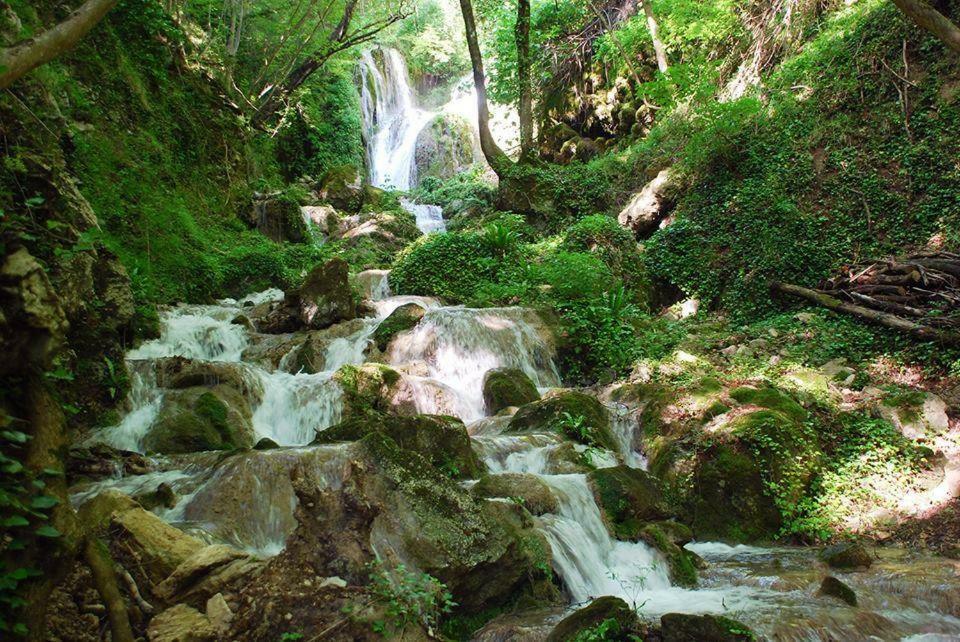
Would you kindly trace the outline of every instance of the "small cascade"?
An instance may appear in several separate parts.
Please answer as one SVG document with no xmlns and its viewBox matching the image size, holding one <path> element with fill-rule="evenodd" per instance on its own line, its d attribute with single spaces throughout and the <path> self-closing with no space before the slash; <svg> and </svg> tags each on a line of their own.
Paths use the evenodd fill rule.
<svg viewBox="0 0 960 642">
<path fill-rule="evenodd" d="M 339 422 L 342 409 L 342 392 L 329 372 L 314 374 L 290 374 L 280 371 L 262 374 L 264 393 L 262 401 L 253 414 L 252 422 L 257 439 L 268 438 L 281 445 L 298 446 L 310 443 L 315 437 L 315 433 Z"/>
<path fill-rule="evenodd" d="M 566 475 L 550 475 L 541 477 L 552 489 L 560 505 L 560 515 L 546 515 L 543 520 L 543 531 L 551 545 L 555 566 L 575 602 L 583 602 L 593 597 L 608 595 L 619 596 L 629 603 L 638 604 L 645 593 L 671 588 L 665 561 L 661 555 L 643 543 L 622 542 L 610 538 L 584 474 Z"/>
<path fill-rule="evenodd" d="M 414 202 L 407 199 L 401 199 L 401 205 L 415 216 L 417 227 L 422 233 L 426 234 L 446 231 L 445 222 L 443 218 L 443 211 L 441 207 L 436 205 L 423 204 Z"/>
<path fill-rule="evenodd" d="M 515 367 L 523 370 L 539 388 L 559 386 L 559 376 L 553 361 L 553 347 L 537 327 L 542 324 L 533 312 L 522 308 L 500 308 L 474 309 L 453 307 L 429 310 L 420 323 L 411 331 L 398 336 L 394 341 L 389 358 L 391 364 L 425 363 L 430 377 L 453 389 L 460 398 L 463 410 L 459 417 L 465 421 L 473 421 L 484 416 L 482 393 L 483 377 L 488 370 L 499 367 Z"/>
</svg>

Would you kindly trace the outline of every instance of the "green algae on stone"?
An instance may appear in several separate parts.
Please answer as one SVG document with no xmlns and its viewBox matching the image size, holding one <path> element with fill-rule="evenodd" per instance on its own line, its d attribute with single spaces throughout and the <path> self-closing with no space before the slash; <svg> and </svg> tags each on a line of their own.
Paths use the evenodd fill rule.
<svg viewBox="0 0 960 642">
<path fill-rule="evenodd" d="M 577 391 L 565 391 L 520 407 L 509 423 L 509 430 L 513 432 L 560 432 L 574 441 L 611 450 L 617 450 L 617 444 L 611 431 L 609 415 L 605 407 L 594 397 Z"/>
<path fill-rule="evenodd" d="M 380 352 L 386 351 L 391 340 L 397 335 L 416 326 L 423 317 L 426 311 L 423 307 L 414 303 L 408 303 L 397 308 L 385 319 L 379 324 L 373 334 L 373 338 Z"/>
<path fill-rule="evenodd" d="M 636 541 L 646 521 L 668 519 L 670 512 L 663 500 L 663 493 L 658 480 L 646 471 L 626 466 L 617 466 L 597 469 L 588 474 L 588 479 L 598 504 L 613 535 L 619 539 Z"/>
<path fill-rule="evenodd" d="M 497 368 L 489 370 L 484 376 L 483 385 L 483 396 L 486 411 L 488 415 L 493 415 L 508 407 L 519 406 L 539 400 L 540 396 L 536 386 L 527 374 L 517 368 Z"/>
</svg>

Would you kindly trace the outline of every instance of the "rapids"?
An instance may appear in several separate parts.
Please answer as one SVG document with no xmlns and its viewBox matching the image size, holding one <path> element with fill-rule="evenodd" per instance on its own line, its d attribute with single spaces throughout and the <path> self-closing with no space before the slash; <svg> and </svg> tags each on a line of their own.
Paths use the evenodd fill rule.
<svg viewBox="0 0 960 642">
<path fill-rule="evenodd" d="M 180 496 L 174 509 L 155 509 L 162 518 L 206 540 L 225 542 L 262 556 L 277 555 L 296 526 L 296 496 L 289 478 L 296 468 L 318 488 L 338 488 L 347 467 L 351 444 L 309 445 L 315 433 L 339 421 L 343 393 L 332 377 L 340 366 L 363 363 L 376 326 L 400 305 L 416 301 L 428 310 L 420 324 L 396 337 L 386 358 L 411 384 L 419 412 L 434 412 L 439 397 L 467 423 L 476 452 L 491 473 L 521 472 L 539 475 L 558 499 L 559 512 L 535 518 L 552 549 L 554 567 L 573 606 L 602 595 L 619 595 L 647 618 L 675 611 L 721 613 L 738 619 L 775 640 L 960 640 L 960 582 L 955 562 L 887 549 L 869 571 L 836 574 L 856 590 L 862 606 L 854 609 L 815 595 L 819 582 L 828 571 L 816 561 L 816 548 L 762 548 L 698 542 L 687 546 L 709 563 L 696 590 L 671 586 L 662 554 L 644 544 L 614 540 L 607 531 L 585 475 L 562 470 L 560 453 L 571 444 L 556 434 L 505 434 L 509 416 L 485 417 L 482 399 L 482 376 L 490 367 L 520 367 L 545 392 L 560 385 L 552 341 L 535 312 L 520 308 L 473 309 L 444 306 L 432 298 L 391 296 L 385 271 L 366 273 L 358 281 L 377 316 L 360 321 L 355 331 L 328 343 L 324 373 L 294 373 L 243 360 L 246 349 L 259 337 L 233 320 L 248 304 L 279 299 L 279 292 L 260 293 L 242 301 L 224 300 L 215 305 L 174 307 L 163 312 L 161 337 L 127 353 L 133 380 L 128 412 L 118 425 L 101 431 L 96 438 L 122 449 L 138 450 L 163 401 L 153 366 L 157 359 L 172 356 L 235 364 L 248 380 L 256 436 L 273 438 L 282 448 L 233 454 L 199 453 L 154 458 L 155 472 L 140 476 L 117 477 L 74 487 L 72 498 L 77 506 L 107 487 L 135 495 L 166 483 Z M 620 444 L 618 453 L 573 447 L 599 467 L 625 464 L 644 468 L 645 460 L 632 446 L 639 419 L 623 406 L 609 406 L 613 428 Z"/>
</svg>

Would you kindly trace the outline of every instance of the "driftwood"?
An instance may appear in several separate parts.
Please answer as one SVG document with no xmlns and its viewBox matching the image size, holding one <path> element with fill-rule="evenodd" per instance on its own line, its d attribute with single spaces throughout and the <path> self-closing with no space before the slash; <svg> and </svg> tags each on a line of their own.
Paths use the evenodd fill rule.
<svg viewBox="0 0 960 642">
<path fill-rule="evenodd" d="M 802 298 L 826 308 L 836 311 L 854 315 L 867 321 L 910 334 L 922 340 L 934 341 L 953 346 L 960 346 L 960 333 L 952 330 L 936 328 L 926 324 L 904 318 L 891 313 L 850 303 L 845 302 L 824 292 L 794 285 L 777 282 L 771 282 L 771 289 L 777 292 Z"/>
</svg>

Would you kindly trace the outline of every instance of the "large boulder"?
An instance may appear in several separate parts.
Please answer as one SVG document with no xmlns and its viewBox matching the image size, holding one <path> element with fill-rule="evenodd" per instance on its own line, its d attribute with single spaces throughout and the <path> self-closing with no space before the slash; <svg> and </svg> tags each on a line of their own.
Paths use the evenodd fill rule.
<svg viewBox="0 0 960 642">
<path fill-rule="evenodd" d="M 474 139 L 471 124 L 460 116 L 451 114 L 439 114 L 420 131 L 416 141 L 415 154 L 415 170 L 418 181 L 428 176 L 442 179 L 448 179 L 464 171 L 474 163 Z"/>
<path fill-rule="evenodd" d="M 253 201 L 250 221 L 263 235 L 276 242 L 288 241 L 298 243 L 309 241 L 310 237 L 308 226 L 298 203 L 283 193 L 275 193 L 267 195 L 256 195 Z"/>
<path fill-rule="evenodd" d="M 483 396 L 486 411 L 488 415 L 493 415 L 508 407 L 519 406 L 539 400 L 540 396 L 536 386 L 526 373 L 517 368 L 496 368 L 490 370 L 485 374 L 483 384 Z"/>
<path fill-rule="evenodd" d="M 312 330 L 324 329 L 336 323 L 356 318 L 356 304 L 349 282 L 349 266 L 343 259 L 333 258 L 325 263 L 314 267 L 298 289 L 287 292 L 282 303 L 268 315 L 257 327 L 262 332 L 273 334 L 292 332 L 303 329 Z"/>
<path fill-rule="evenodd" d="M 911 391 L 886 396 L 878 406 L 879 414 L 893 424 L 905 436 L 911 439 L 919 439 L 930 438 L 943 433 L 949 429 L 949 419 L 947 413 L 947 405 L 942 398 L 934 394 L 921 391 Z"/>
<path fill-rule="evenodd" d="M 367 363 L 359 366 L 349 365 L 342 366 L 333 377 L 343 391 L 342 415 L 344 419 L 360 418 L 383 413 L 389 413 L 410 416 L 418 414 L 414 391 L 400 373 L 386 365 L 373 363 Z"/>
<path fill-rule="evenodd" d="M 701 427 L 691 423 L 678 425 L 651 422 L 652 430 L 644 429 L 645 448 L 650 457 L 649 470 L 664 482 L 669 495 L 674 498 L 682 521 L 691 526 L 698 539 L 712 538 L 735 542 L 759 542 L 772 540 L 784 524 L 780 506 L 792 506 L 802 499 L 823 457 L 815 430 L 809 421 L 807 411 L 789 395 L 777 389 L 744 387 L 730 391 L 728 397 L 741 405 L 721 409 Z"/>
<path fill-rule="evenodd" d="M 516 601 L 522 594 L 557 595 L 551 581 L 549 544 L 535 528 L 527 512 L 520 507 L 506 502 L 485 502 L 478 500 L 419 454 L 402 448 L 393 440 L 380 432 L 373 432 L 356 443 L 364 473 L 353 478 L 359 492 L 381 510 L 372 524 L 371 540 L 385 563 L 403 563 L 437 578 L 447 586 L 462 613 L 473 613 Z"/>
<path fill-rule="evenodd" d="M 667 522 L 645 524 L 639 531 L 639 538 L 660 552 L 666 560 L 668 573 L 672 584 L 689 588 L 696 587 L 698 579 L 697 570 L 702 561 L 697 555 L 683 548 L 682 538 L 689 540 L 681 525 Z M 677 541 L 679 533 L 681 541 Z"/>
<path fill-rule="evenodd" d="M 502 473 L 483 475 L 470 491 L 479 498 L 506 498 L 519 502 L 532 514 L 537 516 L 547 513 L 558 513 L 559 509 L 558 501 L 549 486 L 536 475 L 525 473 Z"/>
<path fill-rule="evenodd" d="M 363 184 L 361 175 L 357 168 L 351 165 L 343 165 L 331 169 L 323 176 L 318 187 L 318 195 L 320 199 L 330 204 L 339 210 L 350 212 L 358 212 L 363 204 Z"/>
<path fill-rule="evenodd" d="M 843 542 L 825 548 L 821 553 L 821 559 L 830 567 L 842 569 L 848 569 L 867 568 L 871 566 L 873 559 L 869 552 L 863 544 L 859 542 Z"/>
<path fill-rule="evenodd" d="M 616 441 L 611 431 L 609 414 L 603 404 L 590 395 L 574 391 L 565 391 L 541 400 L 530 403 L 520 407 L 509 423 L 509 430 L 515 432 L 544 432 L 557 431 L 578 442 L 617 451 Z"/>
<path fill-rule="evenodd" d="M 751 642 L 757 639 L 755 634 L 745 625 L 735 620 L 722 616 L 709 614 L 701 615 L 678 613 L 669 613 L 661 616 L 661 634 L 664 642 Z"/>
<path fill-rule="evenodd" d="M 156 420 L 143 440 L 142 445 L 146 452 L 170 454 L 215 450 L 227 450 L 252 447 L 255 441 L 251 421 L 252 413 L 249 405 L 242 395 L 233 388 L 225 385 L 216 385 L 211 387 L 199 386 L 166 391 L 161 408 Z"/>
<path fill-rule="evenodd" d="M 423 307 L 414 303 L 407 303 L 397 308 L 385 319 L 379 324 L 374 333 L 373 338 L 379 350 L 385 352 L 391 340 L 398 334 L 414 327 L 423 317 L 426 311 Z"/>
<path fill-rule="evenodd" d="M 240 394 L 251 403 L 258 402 L 263 393 L 262 380 L 244 364 L 227 362 L 203 361 L 174 356 L 156 360 L 155 367 L 158 387 L 170 389 L 182 389 L 196 387 L 208 387 L 225 386 L 231 388 Z"/>
<path fill-rule="evenodd" d="M 581 639 L 624 640 L 631 639 L 630 633 L 640 633 L 640 624 L 636 612 L 622 599 L 612 596 L 606 596 L 596 599 L 588 605 L 579 609 L 562 620 L 546 638 L 546 642 L 568 642 Z M 595 632 L 598 637 L 586 637 L 587 632 Z M 597 632 L 598 627 L 604 627 L 603 634 Z"/>
<path fill-rule="evenodd" d="M 652 475 L 643 470 L 626 466 L 617 466 L 594 470 L 588 476 L 589 481 L 598 505 L 601 509 L 612 535 L 620 539 L 635 540 L 639 537 L 640 531 L 646 522 L 667 519 L 671 514 L 665 504 L 661 487 L 659 481 Z"/>
<path fill-rule="evenodd" d="M 361 439 L 368 434 L 379 431 L 394 440 L 401 448 L 419 453 L 435 467 L 455 479 L 475 479 L 482 474 L 484 467 L 472 448 L 470 438 L 462 421 L 456 417 L 428 415 L 418 415 L 410 417 L 387 415 L 383 416 L 371 416 L 349 420 L 319 432 L 315 443 L 328 443 L 340 441 L 353 441 Z"/>
</svg>

